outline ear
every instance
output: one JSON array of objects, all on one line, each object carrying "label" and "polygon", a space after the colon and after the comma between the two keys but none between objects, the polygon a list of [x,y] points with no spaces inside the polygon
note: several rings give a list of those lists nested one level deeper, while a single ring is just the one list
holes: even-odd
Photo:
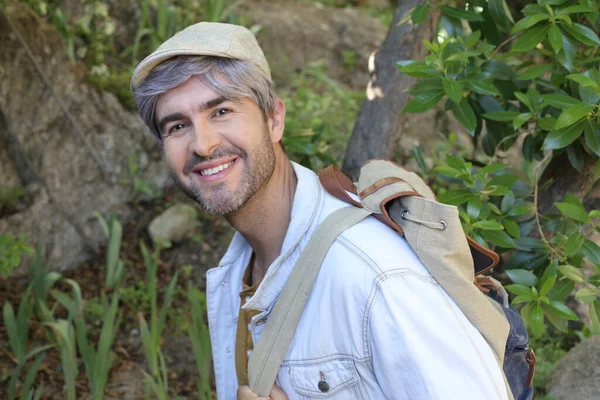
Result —
[{"label": "ear", "polygon": [[273,114],[269,116],[268,121],[271,140],[274,144],[281,141],[285,126],[285,120],[286,108],[284,102],[279,98],[277,98],[276,101]]}]

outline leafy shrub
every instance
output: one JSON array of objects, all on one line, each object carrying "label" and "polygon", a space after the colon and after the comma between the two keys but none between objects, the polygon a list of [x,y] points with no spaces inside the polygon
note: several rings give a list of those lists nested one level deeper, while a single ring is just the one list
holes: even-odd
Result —
[{"label": "leafy shrub", "polygon": [[33,254],[34,250],[25,243],[26,235],[22,235],[18,238],[8,235],[0,235],[0,276],[6,277],[9,272],[20,265],[22,255],[27,254]]},{"label": "leafy shrub", "polygon": [[345,147],[351,131],[358,109],[359,101],[364,94],[346,90],[326,75],[325,62],[314,62],[308,64],[306,68],[293,76],[290,90],[281,90],[279,94],[285,102],[287,110],[286,119],[286,131],[283,137],[283,145],[291,158],[308,167],[317,170],[329,164],[339,164],[345,151]]},{"label": "leafy shrub", "polygon": [[[583,173],[585,158],[592,158],[596,164],[600,153],[600,75],[596,51],[600,43],[598,18],[600,14],[595,0],[541,0],[524,8],[520,19],[514,20],[504,0],[475,1],[464,8],[426,3],[416,8],[409,17],[415,24],[423,21],[430,9],[437,8],[441,14],[439,40],[425,43],[429,51],[424,61],[398,61],[402,73],[421,79],[408,90],[413,97],[402,111],[418,114],[444,101],[444,108],[452,113],[484,155],[477,160],[467,161],[459,157],[450,156],[433,170],[444,189],[439,197],[441,201],[459,206],[463,227],[479,243],[492,246],[507,258],[506,271],[513,283],[506,288],[515,295],[514,304],[523,304],[521,312],[534,336],[540,336],[545,330],[545,318],[560,331],[567,331],[567,321],[580,319],[564,302],[578,283],[580,287],[575,296],[589,305],[589,330],[600,334],[600,247],[589,238],[590,233],[600,230],[598,210],[587,211],[576,195],[565,193],[563,201],[555,203],[556,211],[539,211],[539,191],[552,182],[542,182],[542,173],[552,159],[565,152],[573,168]],[[501,153],[519,145],[524,162],[522,169],[499,162]],[[582,269],[587,266],[593,272],[584,276]]]}]

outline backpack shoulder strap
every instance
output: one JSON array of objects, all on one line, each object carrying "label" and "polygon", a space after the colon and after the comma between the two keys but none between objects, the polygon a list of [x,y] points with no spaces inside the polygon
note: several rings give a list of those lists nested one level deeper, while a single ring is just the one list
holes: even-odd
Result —
[{"label": "backpack shoulder strap", "polygon": [[299,320],[321,265],[330,247],[338,236],[344,231],[362,220],[372,213],[368,210],[351,206],[342,208],[330,214],[319,226],[302,252],[271,312],[254,350],[250,356],[248,368],[249,378],[249,385],[252,391],[262,397],[268,397],[289,347]]}]

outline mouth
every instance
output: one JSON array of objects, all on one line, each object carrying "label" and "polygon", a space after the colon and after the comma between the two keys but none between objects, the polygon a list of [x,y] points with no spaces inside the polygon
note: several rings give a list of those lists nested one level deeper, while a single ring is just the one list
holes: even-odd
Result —
[{"label": "mouth", "polygon": [[226,162],[218,163],[209,166],[203,167],[202,166],[194,168],[192,172],[202,180],[205,181],[212,181],[217,180],[225,176],[230,170],[237,162],[240,158],[235,158]]}]

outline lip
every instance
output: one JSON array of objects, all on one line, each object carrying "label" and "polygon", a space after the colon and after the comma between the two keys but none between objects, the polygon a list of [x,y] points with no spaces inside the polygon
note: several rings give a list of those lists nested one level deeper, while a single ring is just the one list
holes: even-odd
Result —
[{"label": "lip", "polygon": [[238,159],[240,157],[234,156],[227,158],[223,158],[218,160],[202,163],[195,166],[192,170],[192,172],[200,174],[201,170],[204,170],[217,167],[221,165],[225,164]]},{"label": "lip", "polygon": [[[192,172],[196,179],[197,179],[201,182],[213,182],[218,181],[223,179],[235,168],[241,158],[235,157],[230,160],[225,162],[221,161],[202,164],[201,168],[198,166],[194,168]],[[202,175],[200,171],[204,169],[213,168],[218,166],[231,161],[234,163],[228,168],[211,175]]]}]

